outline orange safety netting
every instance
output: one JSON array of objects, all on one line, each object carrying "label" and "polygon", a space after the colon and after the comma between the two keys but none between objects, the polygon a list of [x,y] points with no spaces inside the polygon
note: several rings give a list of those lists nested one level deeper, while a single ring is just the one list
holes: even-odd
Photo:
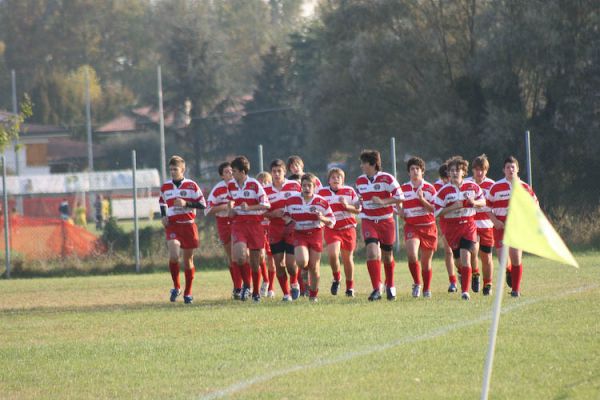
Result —
[{"label": "orange safety netting", "polygon": [[[82,227],[74,225],[70,221],[48,218],[34,218],[15,215],[9,217],[10,249],[13,254],[19,255],[28,260],[44,260],[74,256],[82,258],[88,257],[105,251],[105,247],[97,237]],[[0,216],[0,250],[4,251],[5,247],[4,232],[4,218]]]}]

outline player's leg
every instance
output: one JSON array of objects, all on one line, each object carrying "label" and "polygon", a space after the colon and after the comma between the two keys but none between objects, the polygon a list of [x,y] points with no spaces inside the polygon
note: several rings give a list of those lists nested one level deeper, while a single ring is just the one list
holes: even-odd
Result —
[{"label": "player's leg", "polygon": [[432,261],[434,249],[428,248],[421,246],[421,260],[423,283],[423,295],[426,299],[431,297],[432,267]]},{"label": "player's leg", "polygon": [[340,253],[341,241],[337,240],[327,244],[327,250],[329,262],[332,271],[333,279],[330,291],[332,295],[337,295],[339,289],[341,277],[341,268],[339,259]]},{"label": "player's leg", "polygon": [[193,261],[193,256],[194,248],[186,248],[182,250],[184,269],[185,278],[184,299],[184,303],[188,304],[192,303],[193,299],[192,292],[192,283],[195,277],[195,267]]},{"label": "player's leg", "polygon": [[318,294],[320,278],[320,262],[321,252],[311,248],[309,250],[308,268],[309,274],[309,283],[310,281],[309,290],[309,301],[316,301]]},{"label": "player's leg", "polygon": [[445,264],[447,271],[449,282],[448,292],[457,292],[457,277],[455,271],[455,258],[453,252],[446,239],[445,236],[442,236],[442,240],[444,251],[444,256]]},{"label": "player's leg", "polygon": [[385,273],[385,279],[386,295],[387,299],[391,301],[396,299],[396,290],[394,281],[394,277],[395,263],[393,255],[393,244],[383,244],[380,245],[381,249],[381,258],[384,265]]},{"label": "player's leg", "polygon": [[173,287],[170,292],[170,301],[175,302],[177,298],[181,293],[180,272],[179,258],[180,252],[180,244],[179,240],[173,239],[167,241],[167,246],[169,257],[169,268],[173,284]]},{"label": "player's leg", "polygon": [[461,266],[461,287],[462,297],[465,301],[470,299],[469,293],[469,286],[471,281],[472,275],[472,269],[470,264],[475,242],[461,237],[459,247],[459,254]]},{"label": "player's leg", "polygon": [[346,283],[346,289],[345,293],[347,297],[354,297],[354,265],[353,250],[349,250],[342,247],[341,252],[342,263],[344,267],[344,271]]},{"label": "player's leg", "polygon": [[372,285],[373,291],[369,297],[369,301],[380,300],[381,296],[380,288],[381,284],[381,250],[377,239],[372,238],[365,240],[366,246],[367,267]]},{"label": "player's leg", "polygon": [[520,288],[521,284],[523,271],[522,258],[522,250],[517,249],[513,248],[509,248],[509,256],[510,262],[512,266],[511,273],[512,283],[512,287],[511,296],[515,297],[519,297],[521,292]]},{"label": "player's leg", "polygon": [[234,264],[234,267],[238,268],[242,277],[243,283],[243,287],[241,295],[241,300],[243,301],[247,300],[250,294],[251,276],[251,270],[249,265],[248,250],[247,245],[245,241],[237,241],[233,243],[232,250],[232,256]]},{"label": "player's leg", "polygon": [[478,234],[477,240],[473,246],[473,250],[471,253],[471,258],[470,262],[471,262],[472,273],[471,286],[471,290],[475,293],[479,292],[480,284],[480,275],[479,264],[478,259],[479,261],[480,239]]},{"label": "player's leg", "polygon": [[264,251],[263,246],[258,248],[252,249],[249,250],[250,265],[252,272],[252,297],[255,302],[260,301],[260,280],[261,274],[260,270],[261,260],[264,259]]},{"label": "player's leg", "polygon": [[420,245],[420,240],[418,237],[414,237],[405,241],[405,247],[407,254],[408,264],[409,270],[413,279],[412,294],[413,297],[419,297],[421,292],[421,283],[422,285],[421,276],[421,266],[419,262],[418,256],[418,252]]}]

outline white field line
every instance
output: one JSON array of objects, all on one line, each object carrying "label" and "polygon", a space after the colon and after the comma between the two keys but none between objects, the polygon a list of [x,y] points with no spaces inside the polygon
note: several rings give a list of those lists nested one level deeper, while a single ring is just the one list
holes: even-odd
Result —
[{"label": "white field line", "polygon": [[[387,350],[402,345],[423,341],[440,337],[457,330],[479,324],[491,319],[491,311],[475,319],[461,321],[435,329],[417,336],[410,336],[398,339],[384,344],[371,346],[357,351],[349,352],[333,358],[325,359],[317,359],[309,363],[299,365],[285,369],[274,371],[235,383],[223,389],[208,393],[198,397],[202,400],[218,399],[233,394],[256,384],[262,383],[278,377],[287,375],[295,372],[317,368],[347,361],[355,358],[369,355]],[[521,299],[516,303],[502,308],[502,314],[508,313],[526,306],[549,300],[565,297],[597,288],[599,285],[590,285],[571,290],[555,296],[533,299]]]}]

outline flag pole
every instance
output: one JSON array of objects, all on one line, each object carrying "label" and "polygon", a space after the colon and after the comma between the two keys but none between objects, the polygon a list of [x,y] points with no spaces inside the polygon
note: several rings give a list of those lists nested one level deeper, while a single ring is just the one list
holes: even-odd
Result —
[{"label": "flag pole", "polygon": [[499,263],[500,267],[496,274],[496,294],[492,314],[492,324],[490,328],[488,349],[485,363],[481,398],[481,400],[487,400],[489,392],[491,376],[492,371],[499,320],[501,311],[501,306],[504,289],[504,272],[506,268],[508,259],[508,246],[504,245],[502,248]]}]

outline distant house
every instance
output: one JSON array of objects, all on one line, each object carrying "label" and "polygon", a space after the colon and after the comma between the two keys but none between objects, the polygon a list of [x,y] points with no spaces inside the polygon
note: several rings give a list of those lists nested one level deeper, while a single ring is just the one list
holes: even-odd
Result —
[{"label": "distant house", "polygon": [[[123,112],[113,119],[94,130],[94,133],[100,136],[111,136],[115,134],[134,134],[138,132],[143,132],[151,129],[156,130],[159,126],[160,120],[159,111],[150,106],[142,106]],[[167,112],[164,117],[164,124],[166,129],[182,129],[186,127],[186,122],[183,118],[179,117],[173,112]]]}]

